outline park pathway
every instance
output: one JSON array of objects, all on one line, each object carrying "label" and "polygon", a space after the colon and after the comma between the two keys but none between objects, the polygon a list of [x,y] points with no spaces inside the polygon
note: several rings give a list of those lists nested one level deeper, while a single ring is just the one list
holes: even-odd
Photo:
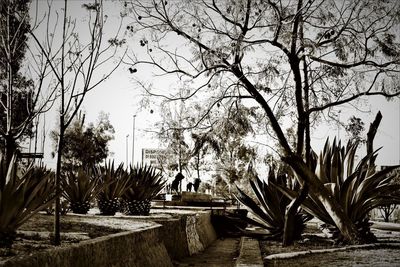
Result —
[{"label": "park pathway", "polygon": [[226,238],[224,239],[218,239],[209,247],[201,253],[182,259],[178,262],[174,262],[174,266],[179,267],[195,266],[196,267],[233,267],[238,256],[239,252],[240,238]]}]

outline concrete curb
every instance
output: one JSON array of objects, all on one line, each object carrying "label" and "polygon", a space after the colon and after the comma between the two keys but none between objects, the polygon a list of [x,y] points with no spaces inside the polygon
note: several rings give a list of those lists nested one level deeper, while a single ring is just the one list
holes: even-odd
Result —
[{"label": "concrete curb", "polygon": [[235,264],[235,267],[262,267],[264,266],[262,258],[258,240],[247,237],[241,237],[240,244],[240,252]]}]

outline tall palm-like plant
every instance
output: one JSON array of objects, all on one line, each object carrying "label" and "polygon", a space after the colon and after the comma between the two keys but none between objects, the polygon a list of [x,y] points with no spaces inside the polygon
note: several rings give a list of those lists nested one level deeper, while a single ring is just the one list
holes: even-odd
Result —
[{"label": "tall palm-like plant", "polygon": [[129,178],[130,180],[129,187],[126,191],[122,197],[124,201],[126,209],[126,213],[130,215],[148,215],[150,211],[150,201],[156,197],[164,187],[166,182],[163,178],[160,172],[153,167],[149,165],[137,165],[136,167],[130,168]]},{"label": "tall palm-like plant", "polygon": [[[365,242],[375,241],[375,236],[370,232],[369,212],[373,209],[383,205],[394,204],[400,204],[400,185],[392,183],[394,176],[390,173],[400,166],[392,166],[378,172],[373,162],[377,156],[377,151],[366,155],[357,165],[355,158],[357,147],[357,143],[348,142],[347,147],[342,147],[340,142],[336,143],[336,139],[331,146],[328,139],[323,150],[319,155],[315,173],[339,204],[343,210],[356,226],[361,236]],[[308,197],[303,203],[302,207],[308,212],[322,221],[328,224],[335,238],[341,240],[342,238],[333,221],[319,199],[310,192]],[[273,184],[289,197],[293,198],[297,196],[297,192],[281,185]]]},{"label": "tall palm-like plant", "polygon": [[63,195],[68,202],[70,203],[70,207],[73,213],[82,214],[86,214],[90,208],[90,204],[95,197],[96,197],[106,184],[99,184],[99,178],[100,174],[99,171],[93,168],[85,168],[81,167],[74,171],[70,171],[63,175],[62,183]]},{"label": "tall palm-like plant", "polygon": [[120,198],[125,192],[128,189],[130,180],[127,172],[125,171],[122,162],[116,169],[114,165],[114,161],[110,161],[104,165],[99,167],[100,172],[99,181],[100,183],[105,185],[100,191],[97,197],[98,206],[102,215],[113,215],[119,210],[120,206]]},{"label": "tall palm-like plant", "polygon": [[[270,169],[267,182],[261,180],[257,176],[255,180],[250,180],[251,187],[257,199],[254,200],[238,187],[235,196],[243,205],[245,205],[256,218],[252,223],[262,227],[269,231],[271,236],[278,239],[282,239],[285,220],[285,212],[287,207],[291,200],[291,199],[275,187],[271,186],[271,183],[277,184],[282,186],[286,186],[290,183],[293,189],[297,184],[291,182],[292,178],[285,173],[280,172],[277,176],[275,173],[275,168],[270,166]],[[294,239],[299,239],[305,227],[305,222],[311,218],[303,214],[299,211],[295,217],[296,227],[296,231],[294,235]]]},{"label": "tall palm-like plant", "polygon": [[0,160],[0,247],[11,247],[16,235],[16,231],[21,225],[38,212],[51,205],[55,198],[54,191],[54,173],[44,167],[35,167],[31,165],[24,170],[19,169],[16,162],[16,156],[14,155],[8,167],[2,157]]}]

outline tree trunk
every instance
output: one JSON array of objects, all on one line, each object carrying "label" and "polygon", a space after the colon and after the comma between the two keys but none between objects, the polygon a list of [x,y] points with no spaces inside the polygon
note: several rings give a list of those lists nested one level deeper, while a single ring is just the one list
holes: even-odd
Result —
[{"label": "tree trunk", "polygon": [[[378,128],[382,119],[382,115],[380,111],[379,110],[374,120],[370,125],[369,130],[367,134],[367,153],[368,155],[372,153],[373,151],[373,142]],[[375,164],[374,160],[371,156],[370,160],[370,164],[373,165]]]},{"label": "tree trunk", "polygon": [[[60,126],[60,134],[58,142],[57,157],[56,169],[55,180],[55,191],[56,195],[55,204],[54,229],[54,245],[58,246],[61,244],[60,229],[60,225],[61,203],[60,197],[61,191],[61,172],[62,154],[64,138],[64,131],[62,126]],[[60,124],[62,125],[64,124],[64,120],[63,116],[60,116]]]},{"label": "tree trunk", "polygon": [[16,144],[14,138],[11,133],[5,136],[5,152],[6,166],[9,166],[10,163],[14,154],[16,153]]},{"label": "tree trunk", "polygon": [[[55,205],[54,228],[54,245],[59,246],[61,242],[60,231],[60,223],[61,205],[60,201],[61,189],[61,180],[62,154],[64,143],[64,134],[66,129],[65,120],[65,95],[66,91],[65,86],[65,76],[62,72],[60,83],[61,96],[60,109],[60,114],[59,119],[60,119],[58,147],[57,153],[57,157],[55,181],[55,188],[56,194]],[[63,36],[63,40],[61,52],[61,69],[64,73],[65,66],[65,44],[66,40],[67,8],[67,0],[64,0],[64,5]]]},{"label": "tree trunk", "polygon": [[199,152],[196,159],[196,164],[197,178],[200,179],[200,169],[199,171],[200,165],[200,152]]},{"label": "tree trunk", "polygon": [[300,191],[300,192],[299,196],[291,201],[289,205],[287,206],[285,216],[285,222],[284,227],[283,240],[282,244],[283,246],[287,246],[292,245],[295,237],[295,228],[296,224],[295,217],[297,213],[298,209],[301,205],[301,204],[306,198],[308,194],[308,186],[305,182]]},{"label": "tree trunk", "polygon": [[305,164],[302,158],[293,153],[281,128],[271,108],[260,93],[238,67],[232,67],[233,72],[244,85],[247,90],[260,105],[264,109],[274,131],[285,154],[282,158],[282,160],[291,166],[304,182],[308,183],[309,189],[319,198],[329,214],[344,237],[346,239],[351,243],[360,243],[361,241],[358,235],[357,229],[353,223],[343,211],[340,206],[309,167]]},{"label": "tree trunk", "polygon": [[[303,57],[304,69],[304,88],[302,85],[302,80],[300,68],[301,60],[298,59],[297,54],[292,53],[297,50],[295,45],[300,38],[300,43],[303,47],[303,24],[301,10],[303,5],[302,0],[298,1],[297,11],[299,15],[296,20],[293,26],[292,41],[292,52],[289,59],[294,76],[294,81],[296,85],[296,102],[298,113],[297,142],[296,153],[300,158],[303,155],[304,143],[306,140],[306,155],[309,155],[310,151],[307,150],[310,149],[308,141],[307,132],[309,135],[309,125],[308,114],[304,111],[308,109],[308,89],[307,66],[304,58]],[[308,187],[307,182],[303,182],[298,197],[292,200],[287,207],[285,213],[284,231],[282,245],[287,246],[293,244],[295,236],[295,229],[296,223],[295,219],[299,208],[308,195]],[[306,156],[306,162],[307,166],[310,166],[308,157]],[[304,96],[304,106],[303,103],[303,94]],[[304,89],[304,95],[303,92],[303,87]]]}]

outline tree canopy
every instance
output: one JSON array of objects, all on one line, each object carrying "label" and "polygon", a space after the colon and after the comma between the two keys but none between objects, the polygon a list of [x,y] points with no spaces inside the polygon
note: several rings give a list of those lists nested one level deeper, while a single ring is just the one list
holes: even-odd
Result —
[{"label": "tree canopy", "polygon": [[[198,95],[209,96],[207,113],[219,103],[231,98],[248,99],[247,105],[258,105],[264,112],[264,120],[281,147],[281,158],[291,166],[297,175],[323,203],[335,223],[347,239],[358,242],[357,232],[355,227],[310,168],[310,133],[313,122],[332,112],[343,104],[352,103],[360,98],[381,95],[389,98],[400,95],[398,84],[400,67],[399,12],[399,1],[373,1],[369,0],[349,1],[322,0],[308,1],[271,0],[265,1],[251,0],[231,1],[200,0],[190,1],[132,1],[125,1],[124,9],[131,17],[132,23],[127,29],[134,34],[141,34],[140,47],[130,55],[132,74],[140,73],[142,65],[150,65],[161,75],[177,77],[176,90],[161,91],[139,82],[149,95],[164,97],[170,101],[177,100],[188,101]],[[295,126],[295,143],[290,145],[286,131],[288,122]],[[199,116],[196,126],[208,116]]]},{"label": "tree canopy", "polygon": [[[66,130],[64,138],[65,142],[62,158],[63,162],[63,168],[69,170],[77,169],[79,167],[89,167],[102,162],[109,156],[109,142],[114,139],[114,129],[109,120],[108,114],[100,113],[98,120],[96,124],[92,123],[86,124],[84,114],[77,117],[72,123],[70,127]],[[52,133],[52,139],[56,145],[58,141],[58,135],[54,130]]]},{"label": "tree canopy", "polygon": [[[399,65],[399,41],[397,36],[399,4],[395,1],[385,1],[378,3],[371,1],[343,1],[339,2],[331,0],[317,1],[207,1],[199,0],[188,3],[184,1],[126,1],[126,7],[134,22],[127,28],[134,33],[140,32],[143,37],[140,41],[141,50],[131,55],[132,65],[139,72],[142,65],[151,64],[160,74],[180,77],[181,90],[170,91],[166,94],[156,88],[145,88],[150,93],[167,95],[169,99],[187,99],[200,94],[211,96],[213,103],[222,101],[228,97],[247,98],[253,99],[263,106],[269,106],[267,113],[270,121],[282,122],[290,115],[294,123],[298,125],[298,146],[296,150],[301,151],[303,147],[306,119],[316,120],[322,111],[333,112],[336,106],[355,100],[361,96],[382,95],[389,97],[399,95],[400,91],[397,85]],[[285,135],[274,125],[275,131],[284,146]],[[193,81],[189,86],[188,80]]]}]

